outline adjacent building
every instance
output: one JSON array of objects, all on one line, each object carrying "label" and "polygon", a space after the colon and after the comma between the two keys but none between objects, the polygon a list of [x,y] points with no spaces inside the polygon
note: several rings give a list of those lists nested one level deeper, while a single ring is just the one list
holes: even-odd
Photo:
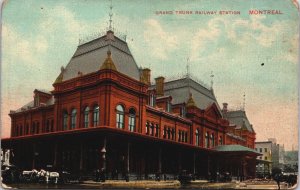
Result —
[{"label": "adjacent building", "polygon": [[272,166],[273,160],[273,143],[270,141],[263,141],[261,142],[255,142],[255,150],[261,154],[257,157],[258,161],[256,166],[256,170],[257,176],[264,176],[269,175],[271,174],[273,165]]},{"label": "adjacent building", "polygon": [[282,145],[277,144],[277,142],[275,138],[269,138],[268,141],[255,142],[255,150],[260,153],[263,154],[257,157],[258,161],[257,168],[257,174],[262,174],[267,175],[265,174],[270,174],[273,168],[279,168],[283,171],[284,171],[285,165],[285,153],[284,146]]},{"label": "adjacent building", "polygon": [[103,168],[108,177],[118,174],[134,179],[146,179],[153,174],[165,174],[174,176],[185,170],[201,178],[208,178],[217,172],[229,172],[234,177],[241,179],[254,177],[257,153],[254,149],[255,133],[252,126],[248,120],[245,111],[232,112],[228,111],[226,105],[221,109],[217,101],[212,88],[208,88],[198,83],[188,75],[176,80],[167,80],[163,76],[155,78],[155,83],[151,84],[151,70],[147,68],[139,68],[125,41],[115,36],[113,31],[109,30],[104,36],[79,45],[66,67],[62,67],[60,73],[54,82],[52,91],[34,89],[34,99],[15,111],[10,111],[11,123],[11,137],[1,140],[3,149],[13,150],[15,156],[10,160],[22,169],[42,168],[49,164],[58,170],[66,170],[84,175],[89,175],[96,169]]}]

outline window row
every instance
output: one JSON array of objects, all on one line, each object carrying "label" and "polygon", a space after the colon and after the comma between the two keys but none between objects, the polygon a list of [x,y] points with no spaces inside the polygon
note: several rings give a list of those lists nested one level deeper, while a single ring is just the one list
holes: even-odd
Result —
[{"label": "window row", "polygon": [[[210,148],[215,146],[215,137],[214,133],[209,134],[209,132],[206,132],[205,135],[205,148]],[[219,137],[218,141],[219,140],[218,144],[221,145],[223,145],[223,140],[222,136],[219,136]]]},{"label": "window row", "polygon": [[188,135],[187,131],[185,131],[179,130],[178,133],[178,142],[183,142],[187,143],[188,141]]},{"label": "window row", "polygon": [[[259,148],[259,152],[262,153],[263,152],[263,148]],[[264,151],[265,153],[268,152],[268,148],[264,148]],[[255,148],[256,151],[258,151],[258,148]]]},{"label": "window row", "polygon": [[[119,104],[119,105],[116,106],[116,127],[120,129],[124,129],[125,127],[125,111],[124,106],[123,106]],[[134,108],[130,108],[129,110],[129,114],[128,125],[129,131],[134,132],[136,131],[136,112]]]},{"label": "window row", "polygon": [[[215,138],[214,133],[213,133],[209,135],[208,131],[207,133],[206,131],[205,138],[205,148],[214,147],[215,145]],[[196,146],[200,146],[201,138],[201,134],[199,129],[196,129],[195,134],[195,144]],[[223,140],[222,136],[219,136],[219,145],[223,145]]]},{"label": "window row", "polygon": [[163,132],[163,138],[170,139],[171,140],[175,140],[175,129],[170,127],[165,126]]},{"label": "window row", "polygon": [[23,125],[16,125],[12,132],[12,136],[19,136],[28,135],[39,134],[40,132],[53,132],[54,130],[54,123],[53,119],[47,119],[45,123],[45,127],[44,131],[41,130],[40,126],[40,122],[38,121],[33,121],[30,127],[28,123],[23,127]]},{"label": "window row", "polygon": [[[98,126],[100,121],[99,119],[100,107],[97,105],[95,105],[91,110],[89,106],[85,107],[82,114],[83,114],[83,124],[84,128],[88,128],[90,126]],[[76,124],[77,118],[77,109],[72,109],[70,114],[66,111],[63,112],[63,118],[62,122],[63,130],[73,129],[77,128],[77,122]],[[92,120],[92,123],[89,121]],[[70,118],[70,123],[69,121]],[[90,118],[91,117],[93,118]]]},{"label": "window row", "polygon": [[160,131],[159,125],[158,124],[154,124],[149,122],[146,122],[146,131],[145,131],[147,135],[155,136],[156,137],[160,137],[159,131]]}]

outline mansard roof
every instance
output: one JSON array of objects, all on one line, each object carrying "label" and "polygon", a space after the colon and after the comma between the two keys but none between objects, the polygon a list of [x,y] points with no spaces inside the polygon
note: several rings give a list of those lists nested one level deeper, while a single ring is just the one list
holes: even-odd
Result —
[{"label": "mansard roof", "polygon": [[236,110],[234,111],[228,111],[224,113],[223,112],[224,117],[230,121],[230,123],[237,125],[237,127],[243,129],[241,128],[245,128],[250,132],[254,132],[254,130],[248,119],[244,110]]},{"label": "mansard roof", "polygon": [[186,78],[176,79],[178,80],[169,81],[164,83],[164,95],[168,95],[172,96],[172,104],[187,103],[188,99],[189,101],[190,94],[192,94],[193,99],[197,107],[204,110],[210,106],[214,103],[215,103],[221,115],[222,115],[219,105],[214,94],[213,90],[206,87],[195,81],[189,77],[184,77]]},{"label": "mansard roof", "polygon": [[107,52],[110,51],[112,60],[116,67],[117,71],[118,71],[134,79],[139,80],[140,76],[138,67],[132,55],[126,42],[122,40],[115,36],[112,31],[108,31],[106,35],[78,46],[74,54],[65,69],[62,70],[62,77],[61,81],[65,81],[74,78],[78,76],[78,73],[86,74],[98,71],[107,58]]}]

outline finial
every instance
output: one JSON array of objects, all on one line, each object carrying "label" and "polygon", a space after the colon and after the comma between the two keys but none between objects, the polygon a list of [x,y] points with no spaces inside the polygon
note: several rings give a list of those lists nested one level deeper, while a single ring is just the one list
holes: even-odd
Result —
[{"label": "finial", "polygon": [[110,7],[109,20],[109,30],[113,30],[112,25],[112,17],[113,15],[112,11],[113,7],[112,4],[112,0],[110,0]]},{"label": "finial", "polygon": [[191,92],[190,94],[189,92],[189,98],[186,105],[188,107],[196,107],[196,105]]},{"label": "finial", "polygon": [[107,57],[104,62],[100,68],[100,70],[104,69],[108,69],[117,71],[116,67],[112,59],[111,55],[111,51],[109,49],[107,52]]},{"label": "finial", "polygon": [[186,75],[188,79],[190,75],[189,64],[189,56],[187,59],[187,63],[186,67],[187,71],[187,74]]},{"label": "finial", "polygon": [[243,98],[243,108],[242,108],[245,112],[245,106],[246,96],[244,91]]},{"label": "finial", "polygon": [[214,75],[212,70],[211,72],[211,76],[210,74],[211,80],[211,89],[213,89],[213,81]]}]

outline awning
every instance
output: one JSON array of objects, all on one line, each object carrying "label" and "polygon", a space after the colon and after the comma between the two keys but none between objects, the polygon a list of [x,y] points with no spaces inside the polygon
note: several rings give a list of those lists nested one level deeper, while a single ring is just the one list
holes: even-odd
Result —
[{"label": "awning", "polygon": [[215,150],[219,152],[243,152],[250,153],[258,155],[262,155],[262,154],[258,152],[253,149],[243,146],[239,145],[222,145],[214,147],[214,151]]}]

